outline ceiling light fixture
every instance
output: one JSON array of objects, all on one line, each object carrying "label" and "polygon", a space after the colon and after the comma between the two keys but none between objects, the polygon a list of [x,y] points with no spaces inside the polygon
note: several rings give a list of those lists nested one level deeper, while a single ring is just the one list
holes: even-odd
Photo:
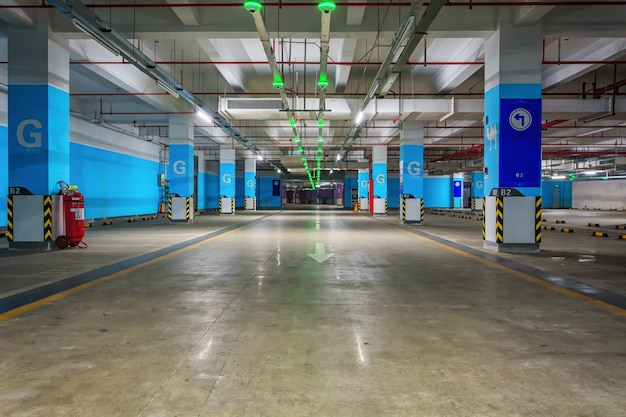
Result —
[{"label": "ceiling light fixture", "polygon": [[82,22],[76,18],[72,18],[71,21],[77,28],[95,40],[117,57],[120,55],[120,51],[107,39],[103,37],[101,33],[98,33],[98,31],[86,25]]},{"label": "ceiling light fixture", "polygon": [[318,9],[324,13],[329,13],[335,10],[336,8],[336,4],[332,1],[323,1],[318,4]]},{"label": "ceiling light fixture", "polygon": [[209,114],[205,112],[205,111],[201,109],[197,109],[197,115],[203,120],[208,123],[212,123],[213,121]]},{"label": "ceiling light fixture", "polygon": [[250,12],[251,13],[256,13],[254,12],[259,11],[263,8],[262,7],[261,3],[257,1],[246,1],[244,4],[244,8]]},{"label": "ceiling light fixture", "polygon": [[157,80],[156,83],[163,89],[175,98],[179,98],[180,96],[177,90],[176,90],[172,87],[159,80]]}]

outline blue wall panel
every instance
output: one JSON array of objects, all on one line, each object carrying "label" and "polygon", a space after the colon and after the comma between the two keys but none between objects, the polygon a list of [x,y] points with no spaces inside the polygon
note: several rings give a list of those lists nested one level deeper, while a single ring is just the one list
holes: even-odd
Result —
[{"label": "blue wall panel", "polygon": [[215,209],[219,208],[219,175],[200,172],[198,174],[198,210],[204,210]]},{"label": "blue wall panel", "polygon": [[350,209],[352,209],[351,193],[352,188],[357,188],[358,186],[357,178],[345,178],[344,181],[344,207]]},{"label": "blue wall panel", "polygon": [[399,208],[400,180],[399,178],[391,178],[387,177],[387,187],[388,209],[395,209]]},{"label": "blue wall panel", "polygon": [[[542,192],[543,208],[570,208],[572,205],[572,181],[542,181]],[[555,201],[555,189],[556,193],[557,201]]]},{"label": "blue wall panel", "polygon": [[6,198],[8,194],[8,128],[5,126],[0,126],[0,197],[0,227],[4,227],[7,226],[7,207]]},{"label": "blue wall panel", "polygon": [[70,143],[70,184],[79,186],[79,190],[85,197],[85,215],[86,219],[157,213],[160,197],[160,191],[156,179],[156,175],[159,171],[159,163],[135,157],[74,143]]},{"label": "blue wall panel", "polygon": [[452,178],[430,178],[426,177],[424,180],[424,203],[426,208],[451,208],[453,199],[452,194]]},{"label": "blue wall panel", "polygon": [[261,209],[268,208],[272,209],[276,209],[281,207],[281,196],[273,196],[273,180],[280,180],[280,177],[274,178],[258,178],[257,208]]},{"label": "blue wall panel", "polygon": [[244,208],[245,186],[245,180],[243,177],[239,178],[240,177],[236,178],[235,189],[235,203],[236,207],[240,208]]}]

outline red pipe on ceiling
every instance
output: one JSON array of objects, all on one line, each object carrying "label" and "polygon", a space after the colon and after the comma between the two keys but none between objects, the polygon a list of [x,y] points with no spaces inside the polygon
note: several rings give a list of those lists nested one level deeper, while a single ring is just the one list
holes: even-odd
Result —
[{"label": "red pipe on ceiling", "polygon": [[[267,61],[160,61],[155,64],[162,65],[268,65]],[[622,65],[626,64],[626,60],[577,60],[559,61],[543,60],[542,65]],[[418,61],[410,61],[405,64],[407,66],[449,66],[472,65],[485,65],[484,61],[428,61],[424,62]],[[77,65],[132,65],[127,61],[71,61],[70,64]],[[379,66],[382,64],[378,62],[342,61],[329,61],[327,65],[360,66]],[[276,64],[283,65],[316,65],[320,62],[312,61],[308,62],[304,61],[281,61]]]},{"label": "red pipe on ceiling", "polygon": [[[516,1],[446,1],[443,6],[452,7],[490,7],[513,6],[626,6],[626,1],[595,0],[575,1],[570,0],[564,1],[529,1],[520,0]],[[97,8],[193,8],[216,7],[234,7],[243,8],[242,3],[175,3],[174,4],[162,3],[122,4],[88,4],[87,7],[96,9]],[[411,2],[336,2],[337,7],[406,7],[411,5]],[[262,5],[266,7],[317,7],[319,2],[269,2]],[[33,8],[52,8],[53,6],[43,4],[41,5],[2,5],[0,8],[26,9]],[[430,2],[424,2],[425,6]]]}]

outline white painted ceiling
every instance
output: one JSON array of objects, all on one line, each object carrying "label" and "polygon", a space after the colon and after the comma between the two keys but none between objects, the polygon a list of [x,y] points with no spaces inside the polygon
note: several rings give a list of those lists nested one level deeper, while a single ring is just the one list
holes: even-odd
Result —
[{"label": "white painted ceiling", "polygon": [[[483,75],[485,39],[494,33],[499,19],[510,19],[517,25],[542,24],[544,40],[543,84],[544,88],[543,123],[544,166],[549,167],[574,161],[588,165],[626,154],[626,102],[624,95],[626,72],[626,2],[617,1],[569,2],[547,1],[450,1],[443,7],[385,99],[372,100],[367,111],[368,123],[347,157],[357,159],[369,156],[372,146],[389,146],[390,160],[397,160],[402,120],[423,120],[426,124],[426,156],[428,160],[454,162],[462,169],[478,169],[482,155]],[[272,73],[250,14],[238,1],[167,0],[91,0],[87,5],[114,30],[120,33],[213,111],[218,112],[268,159],[280,164],[281,156],[292,155],[295,149],[288,112],[262,108],[270,101],[281,101],[278,92],[272,85]],[[167,142],[169,113],[196,111],[190,104],[163,91],[153,80],[78,30],[69,19],[50,6],[42,7],[39,0],[12,0],[0,6],[0,26],[5,40],[0,59],[6,67],[6,30],[9,25],[32,26],[49,17],[52,30],[70,38],[71,58],[70,94],[72,112],[130,129],[152,140]],[[354,123],[354,119],[408,9],[410,2],[350,0],[339,2],[331,17],[331,30],[324,135],[324,168],[341,167],[334,159]],[[305,146],[314,154],[317,144],[318,77],[320,54],[320,14],[314,1],[265,2],[262,12],[292,108],[298,110],[297,128]],[[219,144],[234,144],[244,158],[253,155],[220,128],[196,119],[196,147],[213,154]],[[590,122],[580,121],[583,117],[603,112],[608,108],[610,115]],[[454,114],[440,121],[450,110],[453,97],[455,102]],[[255,111],[235,107],[257,107]]]}]

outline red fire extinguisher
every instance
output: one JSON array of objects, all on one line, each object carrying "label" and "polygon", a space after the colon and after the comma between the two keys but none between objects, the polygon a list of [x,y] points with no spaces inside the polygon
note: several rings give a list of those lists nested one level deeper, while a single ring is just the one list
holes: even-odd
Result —
[{"label": "red fire extinguisher", "polygon": [[63,197],[63,206],[65,230],[65,234],[57,237],[56,243],[59,248],[65,248],[68,246],[76,246],[82,248],[86,248],[87,244],[81,240],[85,236],[84,196],[78,190],[77,186],[68,186],[61,189]]}]

